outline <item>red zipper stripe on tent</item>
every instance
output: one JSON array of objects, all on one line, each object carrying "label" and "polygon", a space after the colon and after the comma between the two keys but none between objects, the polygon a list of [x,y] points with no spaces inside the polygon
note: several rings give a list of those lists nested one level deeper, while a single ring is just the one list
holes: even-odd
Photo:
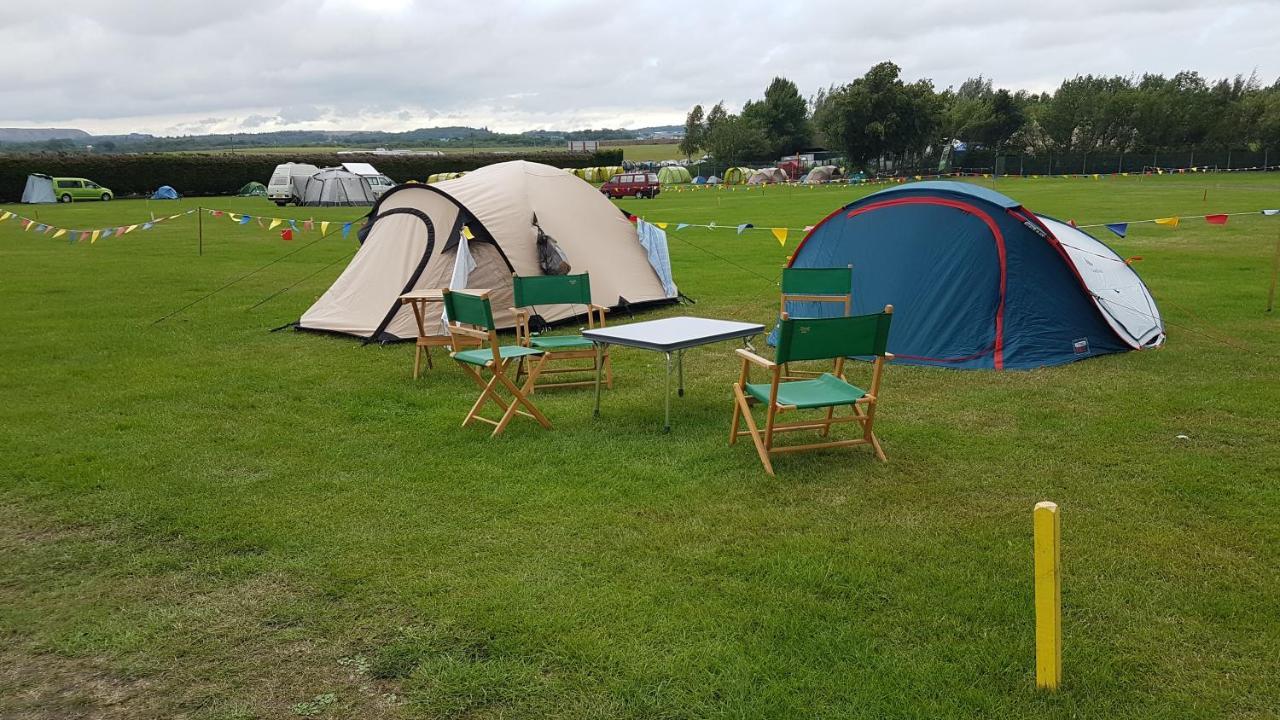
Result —
[{"label": "red zipper stripe on tent", "polygon": [[[933,197],[906,197],[878,202],[854,209],[847,214],[845,218],[850,219],[866,212],[886,207],[917,204],[937,205],[957,209],[975,216],[985,223],[995,240],[998,257],[1000,275],[998,303],[995,319],[995,336],[993,365],[996,370],[1003,370],[1003,317],[1007,284],[1006,253],[1003,235],[992,217],[975,205],[955,200]],[[798,256],[802,243],[794,253]],[[836,213],[823,220],[824,223]]]}]

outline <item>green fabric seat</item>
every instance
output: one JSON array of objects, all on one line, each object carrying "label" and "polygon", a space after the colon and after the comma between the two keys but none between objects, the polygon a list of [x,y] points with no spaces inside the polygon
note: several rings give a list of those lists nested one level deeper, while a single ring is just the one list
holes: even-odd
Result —
[{"label": "green fabric seat", "polygon": [[579,335],[569,336],[537,336],[530,338],[530,344],[535,348],[552,351],[560,350],[588,349],[593,347],[593,343]]},{"label": "green fabric seat", "polygon": [[[865,390],[852,385],[829,373],[824,374],[812,380],[781,382],[778,388],[777,401],[780,405],[793,406],[800,408],[819,408],[852,404],[867,394]],[[771,387],[770,383],[758,383],[745,385],[746,393],[758,401],[768,404]]]},{"label": "green fabric seat", "polygon": [[[479,366],[483,366],[493,360],[493,353],[491,349],[484,348],[455,352],[452,357],[457,361]],[[516,346],[498,346],[500,356],[503,360],[527,356],[534,356],[543,354],[540,350]]]}]

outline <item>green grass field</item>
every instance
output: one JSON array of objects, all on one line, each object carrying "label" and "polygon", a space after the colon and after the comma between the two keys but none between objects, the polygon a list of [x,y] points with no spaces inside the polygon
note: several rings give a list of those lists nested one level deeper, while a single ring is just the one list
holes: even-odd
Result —
[{"label": "green grass field", "polygon": [[[768,478],[749,445],[726,446],[735,363],[730,344],[701,349],[686,356],[688,395],[673,402],[674,432],[662,435],[660,356],[616,350],[617,386],[593,421],[590,392],[538,393],[554,431],[520,420],[500,439],[458,426],[477,390],[445,362],[413,382],[410,348],[270,329],[296,319],[339,273],[355,242],[309,233],[285,243],[274,232],[204,217],[204,255],[197,255],[196,216],[89,245],[25,233],[13,220],[0,224],[0,432],[0,718],[458,718],[1274,718],[1280,710],[1280,373],[1280,316],[1263,313],[1280,219],[1249,215],[1212,227],[1195,216],[1280,206],[1280,175],[1001,181],[1000,188],[1037,211],[1085,223],[1184,215],[1182,227],[1133,226],[1128,239],[1105,238],[1142,273],[1168,321],[1168,347],[1031,372],[987,373],[890,366],[877,422],[890,462],[856,449],[779,458]],[[688,229],[669,240],[677,282],[698,304],[652,312],[773,321],[776,276],[787,252],[766,232]],[[655,221],[804,227],[867,188],[682,192],[622,205]],[[1065,685],[1056,695],[1034,691],[1031,506],[1046,498],[1063,507]],[[147,218],[143,200],[39,207],[41,221],[72,227],[116,226]],[[214,198],[165,204],[340,221],[360,210],[277,210],[264,200]],[[261,269],[168,320],[155,320],[256,269]]]},{"label": "green grass field", "polygon": [[[620,146],[624,153],[624,160],[639,162],[681,159],[685,157],[680,151],[677,143],[656,143],[652,144],[641,144]],[[613,149],[606,143],[602,143],[602,149]]]}]

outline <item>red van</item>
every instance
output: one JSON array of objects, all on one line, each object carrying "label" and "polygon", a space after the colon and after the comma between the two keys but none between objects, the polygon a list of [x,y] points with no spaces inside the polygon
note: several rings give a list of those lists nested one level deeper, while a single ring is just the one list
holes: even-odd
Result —
[{"label": "red van", "polygon": [[602,185],[601,192],[610,198],[627,197],[644,198],[642,197],[654,198],[660,193],[660,185],[656,173],[638,171],[615,175]]}]

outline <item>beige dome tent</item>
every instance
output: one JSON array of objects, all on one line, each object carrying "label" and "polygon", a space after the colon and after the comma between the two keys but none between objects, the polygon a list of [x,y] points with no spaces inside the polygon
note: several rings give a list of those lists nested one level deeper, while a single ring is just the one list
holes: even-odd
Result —
[{"label": "beige dome tent", "polygon": [[[374,206],[365,240],[342,274],[300,319],[299,328],[348,334],[371,340],[411,339],[418,335],[411,307],[399,305],[398,296],[415,289],[448,288],[491,289],[494,318],[500,328],[512,327],[512,274],[540,276],[534,216],[542,230],[556,241],[575,273],[590,272],[593,303],[608,307],[675,300],[676,294],[665,246],[656,252],[651,238],[643,247],[634,224],[592,186],[563,170],[537,163],[513,161],[483,167],[459,178],[428,185],[400,185],[385,193]],[[566,319],[583,311],[570,306],[539,307],[539,314],[548,322]],[[426,331],[447,334],[440,322],[429,323]]]},{"label": "beige dome tent", "polygon": [[829,182],[833,177],[837,170],[836,166],[819,166],[812,169],[805,178],[805,182],[811,184],[819,184]]},{"label": "beige dome tent", "polygon": [[753,185],[760,184],[787,182],[788,178],[784,170],[774,167],[772,168],[764,168],[753,172],[746,183]]}]

